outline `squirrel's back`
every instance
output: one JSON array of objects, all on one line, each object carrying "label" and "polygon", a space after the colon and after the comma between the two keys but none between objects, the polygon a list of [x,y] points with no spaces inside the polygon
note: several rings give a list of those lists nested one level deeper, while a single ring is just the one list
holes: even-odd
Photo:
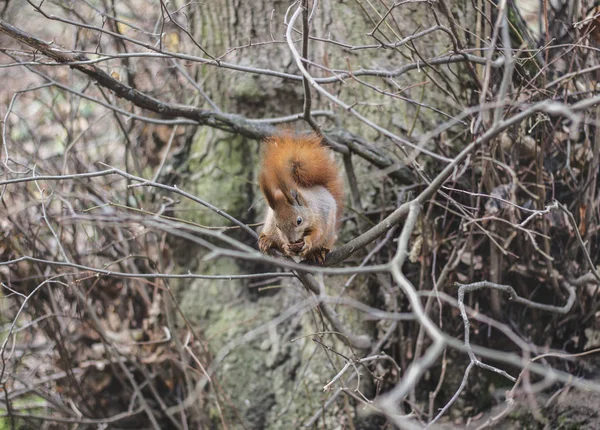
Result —
[{"label": "squirrel's back", "polygon": [[329,149],[322,145],[321,138],[315,135],[305,136],[295,136],[290,131],[267,139],[264,144],[263,161],[259,180],[261,188],[268,200],[277,189],[286,194],[297,187],[308,188],[319,186],[326,188],[336,201],[338,220],[341,215],[343,207],[343,185],[338,168]]}]

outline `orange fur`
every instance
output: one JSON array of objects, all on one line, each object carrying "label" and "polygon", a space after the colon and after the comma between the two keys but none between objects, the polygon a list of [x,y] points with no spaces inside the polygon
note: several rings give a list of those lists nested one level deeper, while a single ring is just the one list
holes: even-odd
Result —
[{"label": "orange fur", "polygon": [[[318,135],[302,136],[295,136],[289,131],[265,140],[261,173],[259,179],[260,186],[270,206],[274,210],[283,203],[282,197],[288,201],[292,198],[288,193],[297,186],[308,188],[316,186],[323,186],[329,191],[336,201],[338,218],[339,222],[343,208],[344,191],[338,168],[333,160],[329,149],[321,144],[321,139]],[[277,190],[282,192],[283,196],[277,196]]]}]

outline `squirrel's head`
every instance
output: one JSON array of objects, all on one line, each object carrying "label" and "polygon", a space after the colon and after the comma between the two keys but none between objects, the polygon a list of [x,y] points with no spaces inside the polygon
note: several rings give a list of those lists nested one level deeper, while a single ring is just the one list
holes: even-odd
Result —
[{"label": "squirrel's head", "polygon": [[274,211],[276,226],[285,242],[291,245],[297,243],[302,242],[303,238],[310,232],[310,227],[312,224],[312,211],[310,211],[302,195],[296,190],[290,190],[286,194],[277,188],[268,199],[269,205]]}]

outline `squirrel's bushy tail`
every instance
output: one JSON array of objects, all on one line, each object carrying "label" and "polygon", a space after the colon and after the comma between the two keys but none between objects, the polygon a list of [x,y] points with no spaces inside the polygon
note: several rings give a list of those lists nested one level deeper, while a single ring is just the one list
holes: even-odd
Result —
[{"label": "squirrel's bushy tail", "polygon": [[263,161],[259,181],[262,189],[271,207],[276,205],[275,197],[277,189],[282,192],[287,201],[293,201],[293,191],[299,187],[308,188],[318,186],[323,186],[330,192],[336,201],[338,217],[340,216],[343,206],[343,184],[334,160],[330,150],[321,144],[321,139],[318,135],[296,136],[289,132],[285,132],[279,135],[268,138],[264,143]]}]

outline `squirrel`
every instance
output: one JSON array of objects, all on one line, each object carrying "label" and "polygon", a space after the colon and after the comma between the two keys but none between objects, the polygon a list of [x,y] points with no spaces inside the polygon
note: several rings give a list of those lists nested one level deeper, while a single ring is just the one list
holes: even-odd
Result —
[{"label": "squirrel", "polygon": [[342,213],[344,196],[343,183],[339,170],[334,161],[332,152],[322,144],[321,138],[317,135],[297,136],[288,131],[265,140],[259,183],[268,205],[266,220],[258,241],[259,249],[266,254],[273,248],[296,260],[312,260],[323,264],[326,255],[332,248],[335,243]]}]

